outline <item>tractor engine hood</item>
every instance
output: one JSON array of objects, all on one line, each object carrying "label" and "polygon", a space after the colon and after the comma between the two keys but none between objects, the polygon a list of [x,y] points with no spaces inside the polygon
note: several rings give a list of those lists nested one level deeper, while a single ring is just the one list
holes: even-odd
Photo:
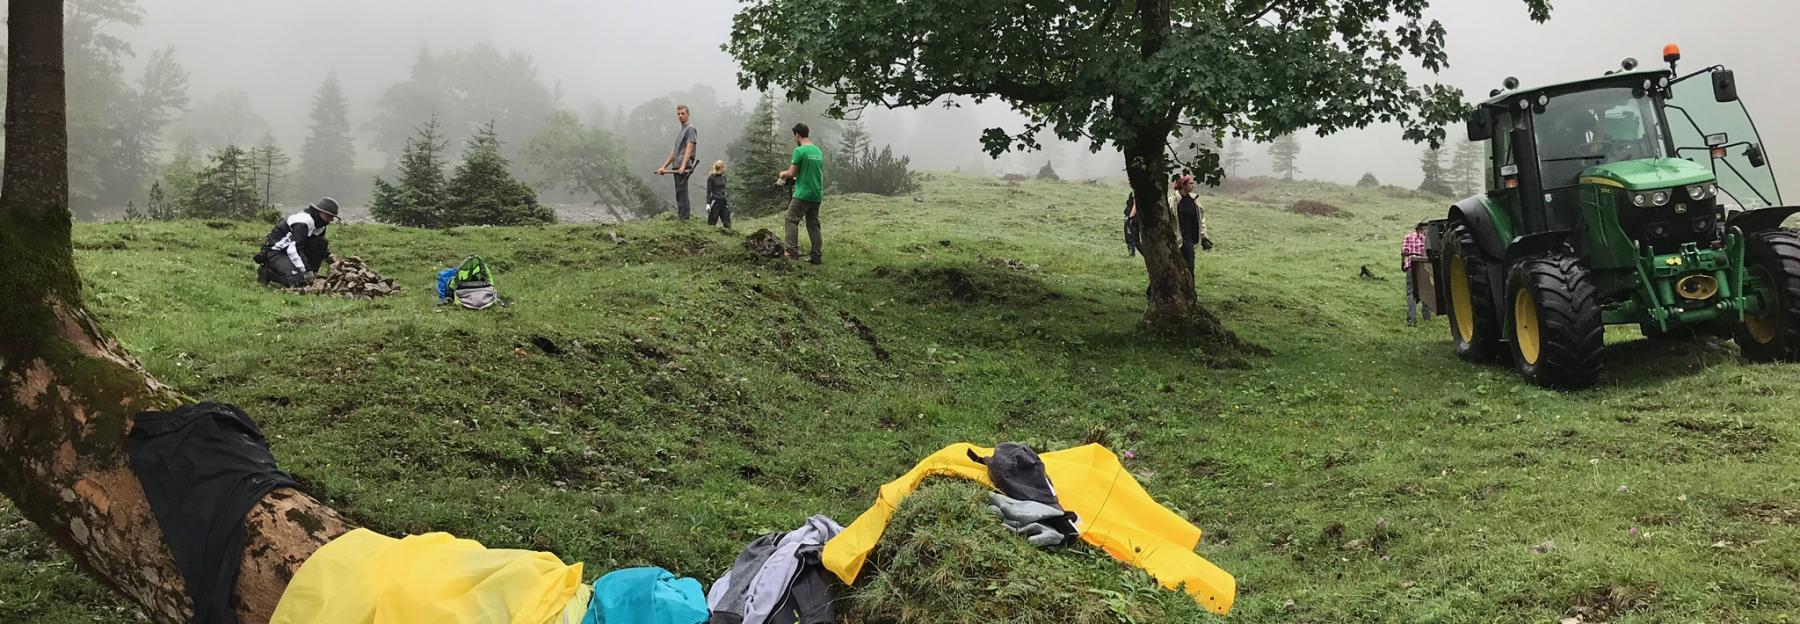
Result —
[{"label": "tractor engine hood", "polygon": [[1584,184],[1597,184],[1621,188],[1628,191],[1643,191],[1679,187],[1714,181],[1714,173],[1705,166],[1685,159],[1675,158],[1662,158],[1615,162],[1593,166],[1584,171],[1580,181]]}]

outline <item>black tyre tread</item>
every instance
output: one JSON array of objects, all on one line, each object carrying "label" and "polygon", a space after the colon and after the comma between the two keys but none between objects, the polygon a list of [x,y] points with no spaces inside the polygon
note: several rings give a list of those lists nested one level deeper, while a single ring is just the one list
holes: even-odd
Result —
[{"label": "black tyre tread", "polygon": [[1537,365],[1526,365],[1515,342],[1513,349],[1515,360],[1528,381],[1541,386],[1562,389],[1584,389],[1597,383],[1604,369],[1604,324],[1596,290],[1587,270],[1574,255],[1563,253],[1551,253],[1524,259],[1515,268],[1509,283],[1509,297],[1515,296],[1521,283],[1532,292],[1538,303],[1541,350]]},{"label": "black tyre tread", "polygon": [[1493,300],[1488,261],[1480,252],[1473,233],[1467,224],[1458,222],[1451,227],[1444,252],[1445,259],[1460,255],[1464,257],[1474,315],[1475,339],[1465,344],[1460,343],[1453,315],[1449,324],[1453,343],[1460,358],[1471,363],[1490,363],[1499,359],[1503,353],[1501,337],[1502,333],[1498,309]]},{"label": "black tyre tread", "polygon": [[1800,362],[1800,231],[1789,229],[1778,229],[1750,236],[1746,250],[1746,263],[1765,263],[1777,282],[1776,289],[1780,292],[1783,324],[1775,341],[1765,345],[1758,344],[1748,336],[1747,329],[1740,326],[1735,337],[1745,358],[1756,362]]}]

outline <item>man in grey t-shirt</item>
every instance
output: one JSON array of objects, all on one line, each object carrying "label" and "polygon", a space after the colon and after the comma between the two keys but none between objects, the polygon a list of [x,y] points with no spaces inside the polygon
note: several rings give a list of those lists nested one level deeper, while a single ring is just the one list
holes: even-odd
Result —
[{"label": "man in grey t-shirt", "polygon": [[656,175],[673,174],[676,190],[675,194],[678,218],[684,221],[690,219],[690,204],[688,194],[689,180],[698,162],[697,153],[697,130],[689,124],[690,113],[687,105],[677,105],[676,114],[681,126],[676,145],[663,164],[656,171]]}]

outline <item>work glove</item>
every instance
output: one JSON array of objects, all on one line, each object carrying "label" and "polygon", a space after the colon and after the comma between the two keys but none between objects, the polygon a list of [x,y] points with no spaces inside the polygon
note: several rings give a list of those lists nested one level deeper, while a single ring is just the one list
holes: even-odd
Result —
[{"label": "work glove", "polygon": [[1213,242],[1210,238],[1203,237],[1201,241],[1202,250],[1209,251],[1215,247]]},{"label": "work glove", "polygon": [[315,273],[310,271],[306,271],[301,274],[301,279],[305,282],[310,283],[316,280],[319,276]]}]

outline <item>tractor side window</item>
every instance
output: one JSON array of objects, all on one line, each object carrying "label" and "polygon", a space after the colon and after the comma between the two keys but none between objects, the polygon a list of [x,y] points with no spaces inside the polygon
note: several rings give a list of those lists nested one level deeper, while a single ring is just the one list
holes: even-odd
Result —
[{"label": "tractor side window", "polygon": [[1487,165],[1487,190],[1491,193],[1505,189],[1502,180],[1501,169],[1507,165],[1514,164],[1514,156],[1511,143],[1512,137],[1511,131],[1514,127],[1514,116],[1510,113],[1496,115],[1495,122],[1496,131],[1489,142],[1490,155]]},{"label": "tractor side window", "polygon": [[[1715,100],[1707,72],[1673,84],[1666,101],[1666,113],[1673,143],[1678,156],[1711,167],[1718,181],[1722,203],[1734,204],[1746,210],[1782,204],[1773,170],[1765,160],[1763,167],[1755,167],[1747,153],[1753,145],[1761,149],[1762,141],[1742,101],[1722,103]],[[1724,158],[1712,158],[1705,136],[1725,134],[1728,141]]]}]

